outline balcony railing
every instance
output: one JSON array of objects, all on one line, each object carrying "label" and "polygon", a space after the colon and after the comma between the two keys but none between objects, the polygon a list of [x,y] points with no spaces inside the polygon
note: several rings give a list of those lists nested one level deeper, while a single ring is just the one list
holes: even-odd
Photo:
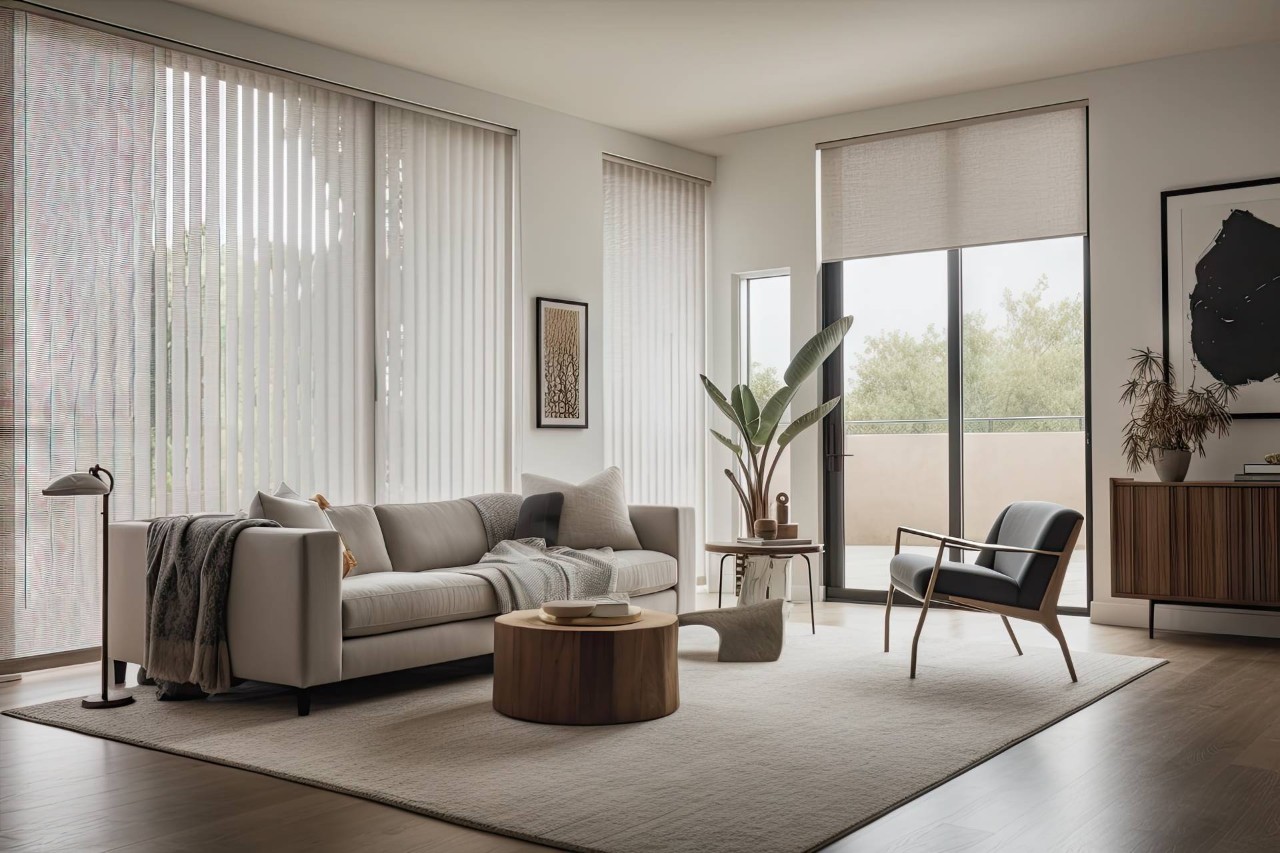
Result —
[{"label": "balcony railing", "polygon": [[[1058,416],[1034,416],[967,418],[963,420],[965,433],[1071,432],[1084,432],[1084,417],[1079,415],[1062,415]],[[948,428],[948,420],[944,418],[932,419],[845,420],[844,431],[845,436],[862,435],[927,434],[945,433]]]}]

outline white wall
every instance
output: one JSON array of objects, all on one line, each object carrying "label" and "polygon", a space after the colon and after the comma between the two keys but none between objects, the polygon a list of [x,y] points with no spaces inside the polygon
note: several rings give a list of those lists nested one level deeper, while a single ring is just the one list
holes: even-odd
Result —
[{"label": "white wall", "polygon": [[[601,153],[606,152],[704,178],[714,179],[715,158],[526,103],[334,50],[322,46],[158,0],[45,0],[46,5],[137,31],[356,88],[492,122],[518,130],[518,278],[524,315],[519,327],[524,338],[515,342],[520,365],[515,455],[517,468],[577,480],[598,472],[604,465],[602,332],[603,214]],[[537,296],[561,297],[590,303],[589,366],[590,428],[586,430],[536,429],[533,406],[533,299]]]},{"label": "white wall", "polygon": [[[793,294],[791,333],[793,348],[816,330],[818,314],[815,144],[824,141],[1078,99],[1090,102],[1090,171],[1095,547],[1094,620],[1145,626],[1145,603],[1110,598],[1108,477],[1126,476],[1120,450],[1120,431],[1127,414],[1117,401],[1130,347],[1162,346],[1159,192],[1166,189],[1280,175],[1280,45],[1271,44],[1197,54],[777,127],[709,141],[705,148],[720,155],[713,210],[711,300],[711,376],[727,382],[732,375],[730,325],[733,274],[756,269],[791,267]],[[1243,463],[1280,450],[1280,421],[1237,422],[1228,440],[1211,443],[1208,458],[1193,462],[1191,478],[1229,477]],[[793,519],[816,533],[819,505],[818,432],[813,429],[793,446]],[[1272,632],[1277,618],[1170,608],[1160,625]],[[712,489],[717,504],[709,509],[712,537],[729,535],[733,509],[723,489]],[[798,404],[800,412],[817,403],[815,381]],[[724,467],[721,455],[711,451],[709,469]],[[891,487],[882,483],[866,483],[867,490]]]}]

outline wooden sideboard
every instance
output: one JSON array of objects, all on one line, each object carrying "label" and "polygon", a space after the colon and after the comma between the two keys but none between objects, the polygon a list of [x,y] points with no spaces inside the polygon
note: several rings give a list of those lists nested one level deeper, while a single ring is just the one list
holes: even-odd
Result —
[{"label": "wooden sideboard", "polygon": [[1148,599],[1153,631],[1155,603],[1170,603],[1280,609],[1280,482],[1199,482],[1167,483],[1114,479],[1110,480],[1112,593],[1115,597]]}]

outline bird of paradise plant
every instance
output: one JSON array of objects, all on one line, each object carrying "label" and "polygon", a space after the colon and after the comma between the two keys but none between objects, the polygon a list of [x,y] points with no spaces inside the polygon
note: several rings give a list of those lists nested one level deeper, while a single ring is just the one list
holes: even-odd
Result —
[{"label": "bird of paradise plant", "polygon": [[794,420],[778,433],[782,418],[799,387],[840,344],[852,325],[854,319],[848,315],[827,326],[799,349],[784,374],[784,384],[761,406],[748,385],[738,384],[727,396],[703,374],[699,376],[713,404],[729,419],[740,437],[738,442],[712,428],[711,434],[733,453],[742,476],[741,481],[730,467],[723,470],[739,497],[750,531],[756,520],[768,517],[771,481],[782,451],[804,430],[819,422],[841,402],[841,396],[834,397]]}]

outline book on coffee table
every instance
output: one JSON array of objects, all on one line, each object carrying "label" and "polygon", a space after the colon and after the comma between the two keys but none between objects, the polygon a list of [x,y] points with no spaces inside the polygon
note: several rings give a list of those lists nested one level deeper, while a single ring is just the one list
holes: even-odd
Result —
[{"label": "book on coffee table", "polygon": [[736,541],[740,544],[756,546],[776,546],[805,545],[812,544],[813,540],[810,538],[792,538],[767,540],[757,537],[739,537]]},{"label": "book on coffee table", "polygon": [[591,615],[593,617],[609,617],[624,616],[629,615],[631,604],[627,601],[603,600],[596,603],[595,607]]}]

